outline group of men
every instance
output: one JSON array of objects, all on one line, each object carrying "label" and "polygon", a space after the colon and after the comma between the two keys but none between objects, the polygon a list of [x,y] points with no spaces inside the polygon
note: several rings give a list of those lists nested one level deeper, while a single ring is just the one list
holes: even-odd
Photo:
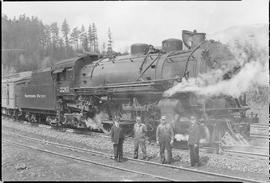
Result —
[{"label": "group of men", "polygon": [[[166,116],[161,116],[160,123],[157,128],[156,133],[156,141],[160,148],[160,159],[162,164],[170,164],[172,160],[172,148],[174,141],[174,132],[171,124],[167,121]],[[191,116],[190,120],[191,122],[191,127],[189,131],[189,135],[188,144],[190,152],[190,160],[191,166],[200,166],[199,157],[199,149],[200,131],[199,133],[200,128],[197,120],[195,116]],[[140,147],[143,157],[141,159],[148,160],[146,152],[146,140],[147,128],[145,124],[143,124],[140,116],[136,116],[136,122],[134,126],[134,159],[138,159],[138,150]],[[116,119],[112,127],[111,132],[111,138],[113,143],[114,155],[115,160],[121,162],[123,159],[123,151],[124,133],[123,129],[119,124],[119,120]],[[165,155],[165,148],[168,155],[166,160]]]}]

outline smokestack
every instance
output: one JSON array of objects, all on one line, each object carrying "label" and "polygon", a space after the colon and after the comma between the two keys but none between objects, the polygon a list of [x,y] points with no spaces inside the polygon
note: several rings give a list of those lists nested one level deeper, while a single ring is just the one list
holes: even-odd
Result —
[{"label": "smokestack", "polygon": [[206,37],[206,34],[204,33],[197,33],[197,32],[195,29],[193,32],[185,30],[183,30],[182,33],[182,39],[184,43],[187,48],[191,49],[197,46],[202,42],[205,41]]},{"label": "smokestack", "polygon": [[195,29],[192,37],[192,46],[191,47],[193,48],[197,46],[202,42],[205,41],[206,37],[206,34],[204,33],[197,33]]}]

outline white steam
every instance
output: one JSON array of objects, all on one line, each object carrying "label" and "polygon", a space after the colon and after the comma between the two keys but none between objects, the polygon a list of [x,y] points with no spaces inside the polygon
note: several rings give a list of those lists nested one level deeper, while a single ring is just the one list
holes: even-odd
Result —
[{"label": "white steam", "polygon": [[94,118],[87,118],[85,121],[85,123],[87,127],[92,129],[101,130],[105,133],[110,133],[105,129],[103,127],[102,121],[108,119],[108,115],[102,111],[100,113],[96,114]]},{"label": "white steam", "polygon": [[[269,88],[269,65],[268,36],[268,29],[264,27],[252,31],[247,31],[246,28],[240,31],[241,33],[233,36],[225,31],[223,34],[232,38],[231,39],[223,40],[226,43],[231,43],[227,45],[229,45],[230,49],[233,53],[236,62],[241,66],[241,70],[229,80],[223,80],[223,76],[228,70],[223,69],[219,69],[200,75],[196,78],[190,78],[186,81],[184,78],[182,82],[177,84],[171,88],[164,92],[163,96],[169,97],[177,93],[186,92],[194,92],[195,94],[207,96],[211,97],[212,96],[227,95],[235,97],[239,97],[243,93],[251,91],[257,91],[259,87]],[[247,34],[248,36],[243,37],[242,34]]]},{"label": "white steam", "polygon": [[188,80],[184,80],[168,90],[164,92],[164,97],[170,97],[176,93],[183,92],[193,92],[199,95],[209,96],[230,95],[228,96],[239,97],[243,93],[257,88],[261,86],[268,86],[269,81],[268,72],[268,62],[263,63],[258,61],[254,61],[245,64],[237,74],[228,80],[222,80],[222,76],[224,73],[221,69],[217,70],[201,75],[197,78],[191,78]]}]

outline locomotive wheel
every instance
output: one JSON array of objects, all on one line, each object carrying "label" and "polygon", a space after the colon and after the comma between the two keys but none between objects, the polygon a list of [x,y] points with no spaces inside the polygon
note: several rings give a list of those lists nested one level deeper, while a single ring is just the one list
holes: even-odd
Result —
[{"label": "locomotive wheel", "polygon": [[16,109],[14,112],[14,120],[18,120],[18,111]]},{"label": "locomotive wheel", "polygon": [[87,128],[86,127],[85,123],[81,122],[78,122],[77,124],[77,128],[81,128],[79,129],[83,128]]}]

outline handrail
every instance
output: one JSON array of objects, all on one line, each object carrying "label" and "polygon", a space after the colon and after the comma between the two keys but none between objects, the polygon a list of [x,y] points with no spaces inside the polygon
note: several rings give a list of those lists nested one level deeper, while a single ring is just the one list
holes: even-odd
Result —
[{"label": "handrail", "polygon": [[155,84],[159,82],[170,81],[177,80],[177,78],[168,78],[170,79],[165,79],[151,80],[145,81],[133,82],[129,82],[119,83],[109,84],[101,86],[93,87],[81,87],[71,88],[73,89],[77,89],[92,88],[101,88],[115,86],[119,86],[119,85],[123,86],[131,84],[144,84],[155,83]]},{"label": "handrail", "polygon": [[186,76],[188,72],[187,71],[188,63],[190,59],[190,58],[196,50],[200,48],[201,45],[207,42],[206,40],[202,42],[197,46],[193,49],[188,58],[186,63],[183,77],[187,77]]},{"label": "handrail", "polygon": [[[158,55],[148,66],[147,68],[146,66],[146,68],[139,76],[136,80],[139,80],[143,75],[152,65],[154,63],[160,58],[161,54],[159,52]],[[140,71],[141,73],[141,68]]]}]

